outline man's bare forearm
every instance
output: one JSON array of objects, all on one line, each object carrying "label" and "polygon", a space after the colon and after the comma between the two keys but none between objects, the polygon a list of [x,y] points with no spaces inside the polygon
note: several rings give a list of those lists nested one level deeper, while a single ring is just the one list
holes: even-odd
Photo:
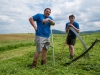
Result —
[{"label": "man's bare forearm", "polygon": [[30,18],[29,19],[30,24],[34,27],[35,30],[37,30],[37,28],[32,17]]},{"label": "man's bare forearm", "polygon": [[55,25],[55,22],[54,21],[49,19],[49,21],[51,25]]},{"label": "man's bare forearm", "polygon": [[78,34],[80,32],[79,28],[78,30],[74,25],[73,28]]}]

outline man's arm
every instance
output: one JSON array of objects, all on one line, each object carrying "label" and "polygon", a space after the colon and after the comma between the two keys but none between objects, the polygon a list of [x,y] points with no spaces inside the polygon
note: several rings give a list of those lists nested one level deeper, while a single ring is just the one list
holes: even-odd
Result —
[{"label": "man's arm", "polygon": [[48,18],[47,18],[43,20],[43,23],[45,23],[49,21],[51,25],[55,25],[55,22],[52,20]]},{"label": "man's arm", "polygon": [[30,24],[34,27],[35,30],[37,30],[37,28],[34,22],[34,20],[31,16],[29,19]]},{"label": "man's arm", "polygon": [[67,25],[70,27],[74,27],[72,28],[78,33],[81,31],[73,25],[71,24]]},{"label": "man's arm", "polygon": [[80,32],[80,30],[74,26],[73,25],[73,29],[78,33]]},{"label": "man's arm", "polygon": [[66,29],[66,33],[68,33],[69,29],[69,25]]},{"label": "man's arm", "polygon": [[69,31],[69,24],[67,22],[65,30],[67,34]]},{"label": "man's arm", "polygon": [[51,25],[55,25],[55,22],[53,20],[49,19],[49,21]]}]

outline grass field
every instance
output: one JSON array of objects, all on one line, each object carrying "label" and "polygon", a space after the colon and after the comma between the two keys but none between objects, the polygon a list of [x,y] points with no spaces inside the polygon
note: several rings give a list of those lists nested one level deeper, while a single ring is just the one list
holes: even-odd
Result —
[{"label": "grass field", "polygon": [[[69,52],[67,44],[62,53],[63,54],[60,54],[63,46],[64,44],[65,39],[65,35],[54,35],[54,42],[55,56],[56,64],[57,65],[53,66],[52,52],[52,48],[50,46],[50,48],[47,55],[47,63],[45,65],[41,66],[40,64],[41,58],[39,58],[37,68],[33,69],[30,69],[30,65],[32,64],[34,52],[35,52],[35,48],[34,35],[32,34],[0,34],[0,75],[100,75],[100,42],[96,43],[96,45],[91,49],[89,53],[90,57],[90,59],[89,59],[85,56],[80,59],[74,63],[69,66],[64,66],[63,64],[69,61]],[[88,47],[90,46],[93,41],[94,41],[97,37],[99,41],[100,39],[100,33],[95,33],[91,34],[81,34],[82,38]],[[77,37],[77,41],[75,47],[75,57],[76,57],[85,51],[81,43]]]}]

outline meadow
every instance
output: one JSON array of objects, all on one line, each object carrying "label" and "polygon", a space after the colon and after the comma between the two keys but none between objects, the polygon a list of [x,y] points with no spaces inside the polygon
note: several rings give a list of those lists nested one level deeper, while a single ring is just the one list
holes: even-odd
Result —
[{"label": "meadow", "polygon": [[[34,39],[34,34],[0,34],[0,75],[100,75],[100,42],[96,43],[96,45],[89,51],[90,59],[87,58],[87,56],[82,57],[82,58],[68,66],[64,66],[63,64],[69,61],[69,52],[67,44],[62,52],[62,49],[65,41],[66,35],[64,34],[54,34],[54,41],[55,59],[55,67],[53,64],[52,51],[52,47],[49,48],[47,56],[47,63],[45,65],[41,66],[40,64],[41,58],[39,58],[37,66],[35,69],[31,69],[30,66],[32,63],[36,45]],[[82,39],[83,39],[87,46],[88,48],[96,38],[99,40],[100,40],[100,33],[93,33],[91,34],[81,34]],[[81,43],[77,37],[77,41],[75,47],[75,57],[79,56],[79,55],[85,51]]]}]

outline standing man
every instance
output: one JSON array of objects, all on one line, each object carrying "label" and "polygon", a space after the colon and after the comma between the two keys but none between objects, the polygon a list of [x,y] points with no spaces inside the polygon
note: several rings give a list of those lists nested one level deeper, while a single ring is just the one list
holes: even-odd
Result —
[{"label": "standing man", "polygon": [[[49,16],[51,13],[51,9],[50,8],[46,8],[44,11],[44,14],[37,14],[29,18],[29,21],[30,23],[34,28],[36,32],[35,35],[36,49],[36,51],[34,56],[33,65],[32,63],[32,68],[35,68],[40,54],[42,51],[42,56],[41,65],[44,65],[46,63],[46,59],[47,51],[49,47],[50,43],[50,37],[49,39],[50,35],[50,29],[51,25],[55,25],[55,24],[51,16]],[[37,27],[34,22],[36,21],[37,25]]]},{"label": "standing man", "polygon": [[70,59],[73,59],[74,53],[74,47],[76,40],[76,36],[73,31],[72,31],[68,28],[72,27],[78,34],[79,32],[79,24],[78,23],[73,20],[75,20],[75,16],[74,15],[70,15],[69,17],[69,21],[71,22],[66,23],[66,33],[68,33],[67,40],[66,40],[69,47],[70,57]]}]

